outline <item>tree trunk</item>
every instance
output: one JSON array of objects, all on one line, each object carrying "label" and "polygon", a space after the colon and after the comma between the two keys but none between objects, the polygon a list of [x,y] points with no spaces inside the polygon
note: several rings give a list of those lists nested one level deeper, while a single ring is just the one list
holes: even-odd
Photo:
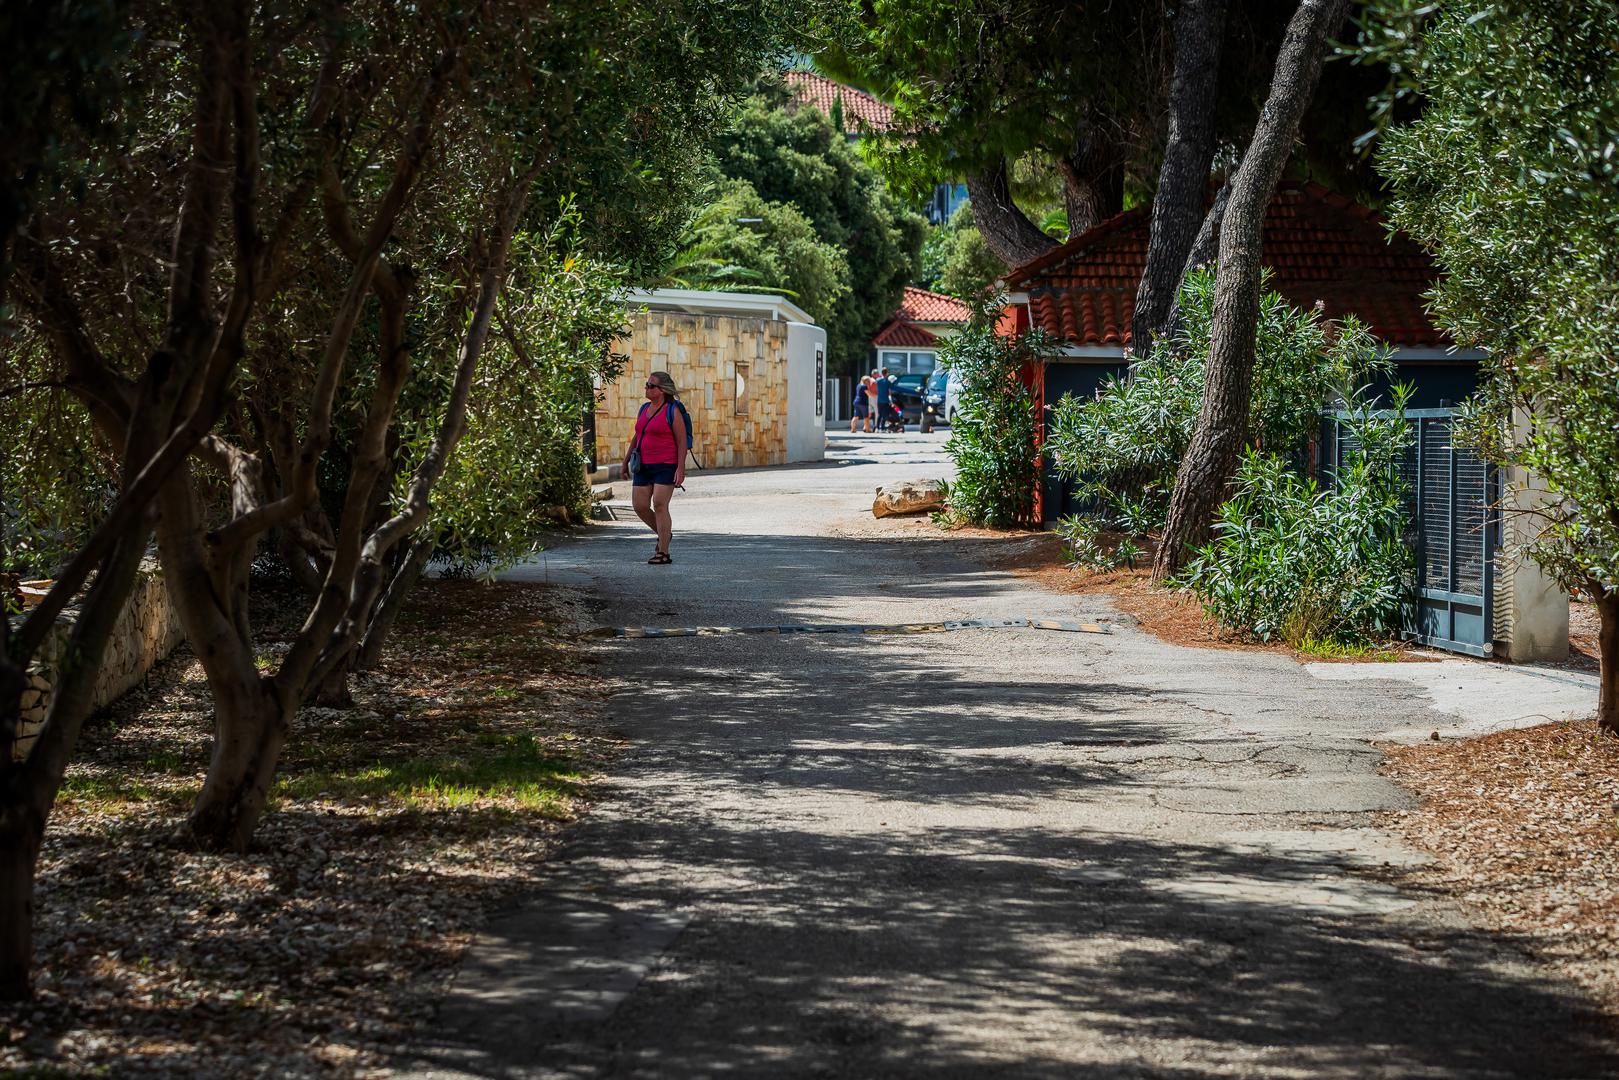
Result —
[{"label": "tree trunk", "polygon": [[35,872],[45,824],[44,817],[29,813],[30,807],[8,806],[0,817],[0,1000],[10,1001],[27,1000],[31,995],[32,931],[35,912],[34,897]]},{"label": "tree trunk", "polygon": [[1162,583],[1178,572],[1192,551],[1205,542],[1235,466],[1249,420],[1259,299],[1264,214],[1290,153],[1299,125],[1318,80],[1328,39],[1342,25],[1349,0],[1301,0],[1281,47],[1270,92],[1250,144],[1234,177],[1221,231],[1210,356],[1207,362],[1203,403],[1193,436],[1179,469],[1153,571],[1154,582]]},{"label": "tree trunk", "polygon": [[[1213,263],[1217,254],[1223,220],[1230,193],[1229,181],[1220,187],[1210,208],[1204,217],[1197,236],[1187,256],[1178,280],[1182,284],[1189,274]],[[1178,288],[1173,295],[1169,313],[1157,335],[1158,339],[1173,342],[1179,334],[1182,316]]]},{"label": "tree trunk", "polygon": [[1082,124],[1077,134],[1074,148],[1057,163],[1064,182],[1064,199],[1069,238],[1080,235],[1120,212],[1123,207],[1125,165],[1122,147],[1116,139],[1112,139],[1099,124]]},{"label": "tree trunk", "polygon": [[0,998],[16,1001],[31,994],[33,881],[45,825],[86,717],[91,711],[96,677],[108,640],[131,591],[146,542],[147,530],[142,526],[121,538],[103,563],[82,606],[70,638],[46,720],[25,760],[11,761],[9,744],[6,760],[0,762]]},{"label": "tree trunk", "polygon": [[1038,228],[1016,205],[1011,194],[1006,165],[1004,159],[997,167],[967,178],[967,186],[973,209],[973,217],[987,245],[1010,268],[1015,268],[1043,254],[1057,246],[1058,242]]},{"label": "tree trunk", "polygon": [[220,692],[226,688],[211,680],[216,700],[213,748],[205,784],[180,835],[206,850],[245,852],[265,807],[279,757],[289,731],[292,709],[276,699],[267,684],[259,683],[242,695]]},{"label": "tree trunk", "polygon": [[1599,645],[1600,674],[1597,716],[1600,728],[1619,736],[1619,592],[1607,591],[1600,594],[1596,602],[1600,618]]},{"label": "tree trunk", "polygon": [[1166,325],[1201,223],[1209,173],[1216,147],[1215,106],[1226,0],[1187,0],[1175,14],[1175,61],[1169,97],[1168,137],[1151,212],[1147,262],[1134,305],[1132,344],[1135,358],[1142,361],[1150,355],[1154,336]]},{"label": "tree trunk", "polygon": [[383,644],[403,606],[405,599],[424,571],[436,545],[432,538],[422,538],[415,541],[400,567],[391,580],[371,619],[355,655],[354,668],[361,671],[371,670],[379,659]]},{"label": "tree trunk", "polygon": [[347,709],[355,704],[349,680],[350,666],[345,662],[338,665],[321,680],[314,696],[315,704],[326,708]]}]

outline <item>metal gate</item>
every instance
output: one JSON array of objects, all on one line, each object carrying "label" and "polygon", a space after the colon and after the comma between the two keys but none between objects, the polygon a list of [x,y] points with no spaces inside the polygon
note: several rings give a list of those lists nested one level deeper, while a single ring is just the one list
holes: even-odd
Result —
[{"label": "metal gate", "polygon": [[[1406,605],[1405,636],[1434,647],[1477,656],[1489,656],[1493,649],[1494,558],[1500,543],[1498,515],[1492,509],[1499,500],[1499,475],[1473,449],[1453,444],[1452,425],[1458,410],[1451,408],[1405,410],[1413,436],[1399,469],[1407,483],[1406,515],[1417,564],[1416,596]],[[1354,439],[1338,422],[1341,412],[1327,414],[1318,445],[1317,465],[1323,484],[1331,484],[1346,452],[1354,450]]]}]

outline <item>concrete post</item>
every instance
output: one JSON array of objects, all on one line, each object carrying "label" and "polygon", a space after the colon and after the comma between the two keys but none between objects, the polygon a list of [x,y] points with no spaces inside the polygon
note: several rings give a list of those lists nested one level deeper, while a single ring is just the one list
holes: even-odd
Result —
[{"label": "concrete post", "polygon": [[1566,659],[1569,651],[1569,595],[1523,552],[1537,536],[1543,524],[1534,509],[1559,501],[1559,496],[1549,490],[1539,478],[1516,466],[1504,471],[1502,542],[1498,556],[1495,601],[1496,654],[1515,662],[1528,662]]}]

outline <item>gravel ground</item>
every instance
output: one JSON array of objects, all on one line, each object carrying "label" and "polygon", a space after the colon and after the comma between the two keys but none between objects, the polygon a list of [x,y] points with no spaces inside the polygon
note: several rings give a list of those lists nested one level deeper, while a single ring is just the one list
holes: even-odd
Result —
[{"label": "gravel ground", "polygon": [[[0,1009],[0,1074],[139,1077],[346,1077],[368,1074],[426,1015],[471,933],[553,849],[562,824],[574,817],[616,743],[596,727],[605,683],[569,642],[578,614],[578,599],[566,589],[435,580],[420,587],[379,672],[356,681],[354,709],[303,709],[282,765],[277,794],[249,854],[208,855],[176,846],[168,839],[200,785],[209,747],[210,706],[198,663],[183,652],[158,669],[148,686],[98,716],[84,737],[49,826],[37,886],[36,1002]],[[273,663],[291,606],[270,610],[262,638],[266,664]]]},{"label": "gravel ground", "polygon": [[1385,773],[1422,798],[1421,806],[1389,815],[1388,825],[1434,857],[1432,866],[1417,873],[1417,881],[1455,896],[1477,920],[1508,936],[1583,986],[1619,1025],[1619,738],[1602,733],[1592,721],[1558,723],[1464,741],[1386,747]]}]

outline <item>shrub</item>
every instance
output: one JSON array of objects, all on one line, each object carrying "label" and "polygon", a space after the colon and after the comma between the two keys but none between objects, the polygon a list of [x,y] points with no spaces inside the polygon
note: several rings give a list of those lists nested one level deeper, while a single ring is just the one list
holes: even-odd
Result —
[{"label": "shrub", "polygon": [[1333,488],[1324,491],[1278,456],[1253,449],[1246,452],[1237,476],[1234,495],[1221,509],[1214,540],[1204,546],[1179,580],[1223,626],[1261,640],[1281,639],[1297,647],[1353,646],[1387,636],[1399,627],[1402,605],[1414,585],[1415,555],[1404,539],[1406,486],[1397,467],[1412,436],[1402,413],[1408,393],[1401,387],[1392,412],[1375,412],[1365,397],[1355,401],[1344,421],[1349,447]]},{"label": "shrub", "polygon": [[[1094,401],[1066,396],[1054,406],[1047,450],[1059,474],[1074,484],[1076,495],[1090,505],[1080,517],[1094,519],[1090,525],[1067,519],[1061,525],[1073,561],[1105,569],[1117,565],[1113,552],[1095,542],[1099,536],[1118,534],[1133,548],[1146,547],[1149,535],[1162,527],[1174,481],[1201,407],[1205,365],[1210,345],[1215,277],[1213,270],[1191,274],[1182,289],[1183,329],[1179,337],[1133,368],[1127,377],[1110,379]],[[1336,327],[1324,321],[1318,311],[1299,310],[1271,291],[1262,298],[1256,347],[1257,359],[1248,443],[1286,454],[1302,447],[1314,436],[1321,406],[1346,386],[1356,386],[1391,364],[1364,327],[1351,319]]]},{"label": "shrub", "polygon": [[[616,379],[625,358],[612,352],[613,341],[628,329],[619,271],[584,254],[579,213],[568,207],[548,231],[514,238],[511,283],[500,311],[499,334],[487,344],[487,374],[476,383],[468,407],[469,426],[435,491],[429,525],[437,539],[436,556],[464,569],[497,570],[530,554],[557,506],[580,518],[588,514],[589,490],[581,428],[584,415],[594,406],[594,382]],[[430,438],[438,422],[438,409],[424,409],[407,445],[414,452]],[[399,498],[409,476],[399,479]]]},{"label": "shrub", "polygon": [[946,448],[956,463],[956,476],[949,493],[949,519],[955,522],[1001,528],[1034,525],[1034,496],[1039,477],[1039,456],[1034,443],[1038,418],[1033,395],[1021,379],[1026,366],[1042,362],[1050,347],[1044,335],[1035,331],[1013,340],[997,334],[988,318],[978,320],[941,348],[940,359],[960,380],[959,408]]},{"label": "shrub", "polygon": [[77,551],[106,514],[118,495],[117,462],[106,445],[98,441],[88,414],[66,395],[36,340],[13,339],[0,342],[6,353],[5,375],[0,378],[0,431],[6,434],[0,446],[0,574],[16,574],[23,578],[48,577]]}]

